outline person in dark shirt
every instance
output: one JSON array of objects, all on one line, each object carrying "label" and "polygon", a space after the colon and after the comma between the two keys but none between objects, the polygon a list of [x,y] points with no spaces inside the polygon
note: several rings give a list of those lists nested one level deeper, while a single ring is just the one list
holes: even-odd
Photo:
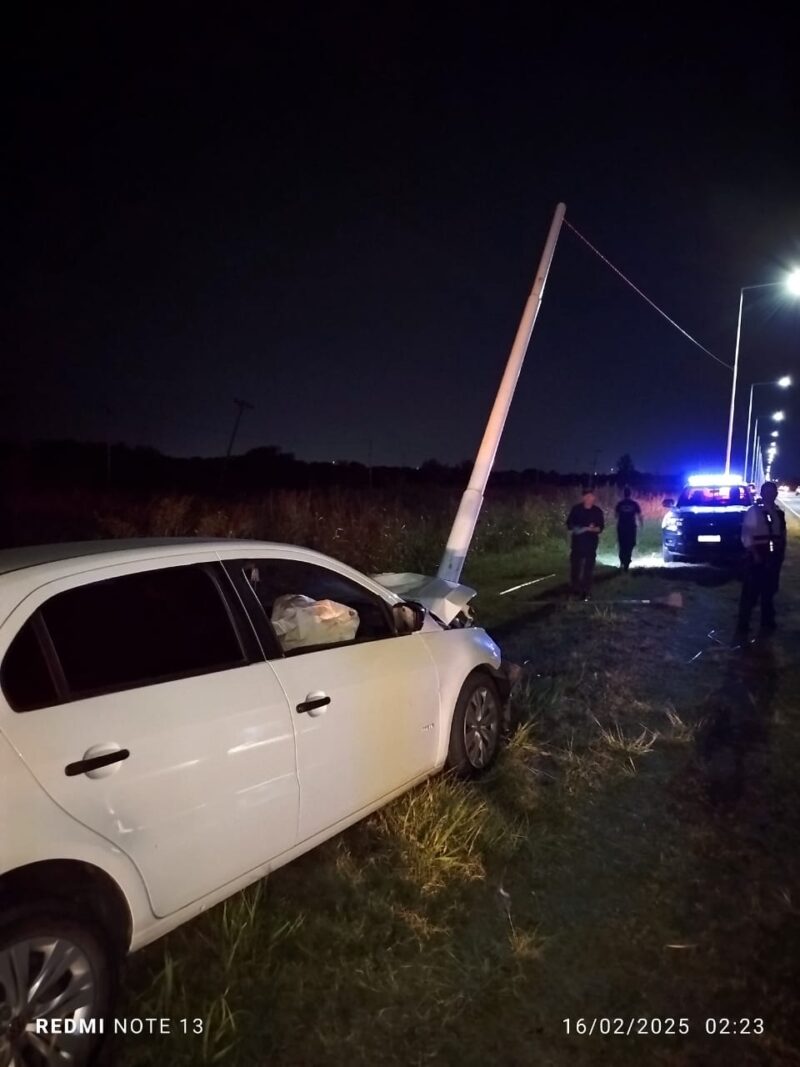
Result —
[{"label": "person in dark shirt", "polygon": [[570,576],[572,591],[586,600],[590,599],[592,577],[600,534],[604,528],[604,513],[595,503],[595,497],[592,489],[586,488],[582,494],[582,503],[575,505],[570,511],[565,524],[571,535],[570,564]]},{"label": "person in dark shirt", "polygon": [[636,544],[637,530],[642,524],[641,508],[637,502],[631,498],[631,489],[625,486],[623,499],[616,504],[615,511],[617,522],[617,535],[620,564],[622,571],[627,571],[630,566],[633,550]]}]

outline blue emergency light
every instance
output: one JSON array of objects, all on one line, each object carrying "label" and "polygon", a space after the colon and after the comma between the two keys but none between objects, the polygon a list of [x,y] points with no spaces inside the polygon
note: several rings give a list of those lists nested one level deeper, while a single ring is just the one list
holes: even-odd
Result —
[{"label": "blue emergency light", "polygon": [[733,474],[698,474],[689,476],[688,480],[688,484],[693,487],[726,487],[742,485],[743,484],[741,476]]}]

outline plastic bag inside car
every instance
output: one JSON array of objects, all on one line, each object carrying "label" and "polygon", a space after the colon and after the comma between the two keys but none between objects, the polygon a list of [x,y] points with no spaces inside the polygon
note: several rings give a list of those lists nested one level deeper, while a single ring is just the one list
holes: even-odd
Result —
[{"label": "plastic bag inside car", "polygon": [[359,613],[348,606],[328,599],[316,600],[301,594],[286,594],[276,598],[272,607],[271,620],[282,647],[286,651],[302,647],[350,641],[355,639],[359,624]]}]

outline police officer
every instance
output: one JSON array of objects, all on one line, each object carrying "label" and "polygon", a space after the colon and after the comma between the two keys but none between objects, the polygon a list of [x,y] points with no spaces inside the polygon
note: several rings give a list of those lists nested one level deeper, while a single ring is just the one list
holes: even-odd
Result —
[{"label": "police officer", "polygon": [[570,564],[570,574],[572,591],[582,597],[585,601],[590,599],[592,577],[600,534],[604,527],[604,513],[595,503],[594,491],[590,488],[585,488],[582,494],[582,503],[575,505],[570,511],[565,524],[571,535]]},{"label": "police officer", "polygon": [[615,511],[617,522],[617,535],[620,564],[622,571],[627,571],[630,566],[633,550],[636,543],[637,531],[642,525],[642,517],[640,505],[631,498],[631,488],[625,486],[623,499],[616,504]]},{"label": "police officer", "polygon": [[747,636],[752,610],[760,599],[761,630],[775,630],[774,597],[778,589],[780,570],[784,559],[786,544],[786,522],[784,513],[776,504],[778,489],[774,482],[768,481],[761,486],[761,501],[747,509],[744,517],[741,538],[746,551],[743,581],[739,610],[737,636],[742,638]]}]

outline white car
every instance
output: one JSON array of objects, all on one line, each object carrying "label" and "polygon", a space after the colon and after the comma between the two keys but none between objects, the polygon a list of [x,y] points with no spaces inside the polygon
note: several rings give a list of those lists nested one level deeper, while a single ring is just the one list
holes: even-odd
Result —
[{"label": "white car", "polygon": [[[3,550],[0,559],[0,1064],[37,1062],[36,1051],[60,1063],[82,1063],[98,1040],[93,1023],[110,1012],[117,961],[345,828],[446,766],[466,774],[486,768],[498,750],[509,683],[498,647],[481,628],[446,625],[430,612],[347,566],[310,550],[254,541],[172,539],[96,542]],[[286,630],[297,604],[318,628]],[[71,1020],[72,1035],[55,1035],[51,1020]]]}]

